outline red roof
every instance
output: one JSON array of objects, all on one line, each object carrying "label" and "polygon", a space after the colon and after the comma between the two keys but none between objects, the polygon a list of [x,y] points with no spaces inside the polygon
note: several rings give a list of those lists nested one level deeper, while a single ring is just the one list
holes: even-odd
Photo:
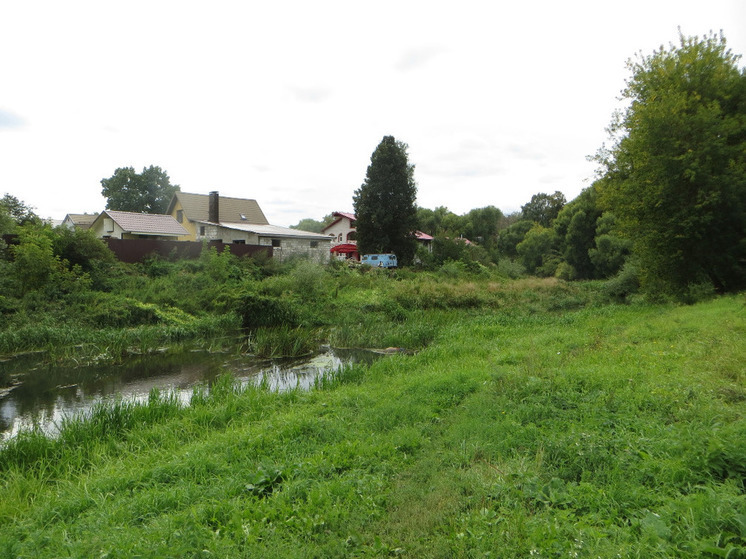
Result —
[{"label": "red roof", "polygon": [[419,231],[415,231],[415,236],[417,240],[425,241],[432,240],[435,238],[423,232]]},{"label": "red roof", "polygon": [[358,249],[356,244],[346,243],[336,245],[330,249],[331,252],[335,252],[337,253],[344,254],[357,253]]}]

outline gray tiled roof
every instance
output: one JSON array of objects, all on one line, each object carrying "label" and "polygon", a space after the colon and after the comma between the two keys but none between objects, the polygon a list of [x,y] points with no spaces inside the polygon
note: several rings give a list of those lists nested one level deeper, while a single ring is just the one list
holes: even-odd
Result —
[{"label": "gray tiled roof", "polygon": [[188,231],[170,215],[156,214],[148,214],[108,210],[103,211],[126,232],[131,233],[159,235],[171,235],[175,236],[184,235],[188,235]]},{"label": "gray tiled roof", "polygon": [[309,239],[331,241],[330,237],[327,235],[284,227],[271,225],[260,225],[243,222],[237,223],[221,223],[220,226],[228,229],[244,231],[254,233],[260,236],[287,237]]},{"label": "gray tiled roof", "polygon": [[[268,225],[269,223],[256,200],[219,196],[219,222],[243,222],[262,225]],[[167,213],[171,213],[176,200],[180,202],[186,217],[192,221],[209,221],[209,195],[188,193],[179,191],[174,194]]]},{"label": "gray tiled roof", "polygon": [[86,214],[88,213],[80,214],[74,213],[70,213],[66,215],[75,226],[81,229],[88,229],[96,219],[98,216],[98,214]]}]

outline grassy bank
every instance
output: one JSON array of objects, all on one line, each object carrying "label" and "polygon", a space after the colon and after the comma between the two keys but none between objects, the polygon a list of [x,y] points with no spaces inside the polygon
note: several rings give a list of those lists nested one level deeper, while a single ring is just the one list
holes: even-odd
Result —
[{"label": "grassy bank", "polygon": [[395,354],[370,366],[347,368],[309,392],[271,393],[259,387],[238,388],[225,378],[209,393],[196,392],[188,409],[157,393],[143,406],[118,405],[99,409],[90,421],[70,423],[57,441],[26,434],[0,453],[0,557],[562,557],[746,557],[746,371],[746,311],[743,297],[727,297],[689,307],[588,305],[589,294],[555,283],[516,288],[483,282],[420,285],[420,292],[389,283],[386,298],[376,299],[376,279],[369,286],[342,287],[332,296],[341,306],[366,305],[382,342],[392,332],[420,332],[425,348],[413,355]]}]

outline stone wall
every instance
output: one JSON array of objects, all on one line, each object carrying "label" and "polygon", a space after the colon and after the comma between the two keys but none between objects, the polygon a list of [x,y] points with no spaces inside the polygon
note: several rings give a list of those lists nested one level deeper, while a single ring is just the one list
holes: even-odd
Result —
[{"label": "stone wall", "polygon": [[[320,263],[327,263],[330,259],[330,251],[331,245],[329,240],[310,240],[306,238],[273,237],[261,237],[259,241],[259,246],[269,246],[273,247],[273,257],[281,261],[293,257],[304,257]],[[275,245],[279,242],[279,246]]]}]

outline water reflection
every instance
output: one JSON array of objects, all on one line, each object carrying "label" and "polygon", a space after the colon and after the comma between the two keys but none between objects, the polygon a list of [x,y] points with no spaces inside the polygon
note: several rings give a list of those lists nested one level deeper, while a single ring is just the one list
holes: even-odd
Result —
[{"label": "water reflection", "polygon": [[208,384],[221,374],[229,372],[242,382],[263,382],[273,390],[283,390],[295,387],[306,389],[311,388],[316,378],[349,363],[358,362],[371,363],[378,355],[374,353],[362,350],[336,350],[328,349],[315,356],[301,360],[264,360],[246,356],[232,356],[202,352],[187,352],[165,355],[155,355],[133,358],[123,365],[103,365],[80,367],[42,365],[40,355],[20,356],[0,363],[0,440],[12,436],[22,429],[37,425],[46,432],[53,433],[65,418],[85,412],[103,400],[120,397],[136,400],[144,400],[153,388],[174,392],[187,403],[194,387],[201,384]]}]

